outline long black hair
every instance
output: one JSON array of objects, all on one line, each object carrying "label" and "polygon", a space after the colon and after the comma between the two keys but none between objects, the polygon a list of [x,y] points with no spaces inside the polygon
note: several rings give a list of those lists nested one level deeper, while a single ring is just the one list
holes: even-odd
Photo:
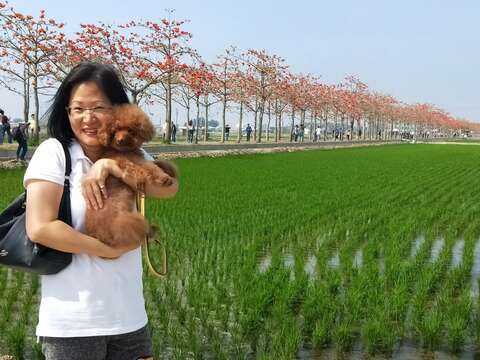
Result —
[{"label": "long black hair", "polygon": [[103,91],[113,105],[127,103],[129,102],[126,92],[114,67],[110,65],[93,62],[82,62],[75,66],[64,79],[60,85],[47,112],[48,122],[47,126],[49,136],[54,138],[67,145],[71,143],[75,136],[71,127],[66,108],[69,104],[72,89],[78,84],[91,81],[96,83]]}]

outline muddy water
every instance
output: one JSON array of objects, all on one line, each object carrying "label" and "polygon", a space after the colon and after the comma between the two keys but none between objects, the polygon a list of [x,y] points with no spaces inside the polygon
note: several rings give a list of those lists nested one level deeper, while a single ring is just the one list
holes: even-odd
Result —
[{"label": "muddy water", "polygon": [[264,255],[260,260],[258,266],[258,270],[260,273],[264,273],[267,271],[271,264],[271,255],[267,254],[268,255]]},{"label": "muddy water", "polygon": [[[432,352],[419,347],[419,345],[408,340],[404,340],[401,344],[396,347],[391,355],[379,355],[371,356],[364,352],[362,348],[361,340],[359,338],[356,342],[352,351],[345,353],[339,353],[335,349],[331,348],[319,350],[310,348],[306,346],[301,348],[297,355],[297,359],[325,360],[335,359],[364,360],[384,360],[388,359],[403,360],[416,359],[427,360],[472,360],[476,359],[480,360],[480,349],[473,346],[466,347],[465,350],[458,354],[452,354],[445,350]],[[479,283],[480,275],[480,239],[475,243],[474,254],[474,260],[471,273],[471,289],[473,298],[480,295]],[[461,263],[464,256],[465,241],[460,239],[455,242],[452,251],[452,255],[451,268],[457,268]],[[444,239],[440,238],[433,242],[430,254],[430,260],[432,263],[437,261],[445,245]],[[315,256],[310,254],[307,259],[305,265],[305,271],[311,279],[315,276],[317,269],[317,260]],[[422,235],[415,240],[410,253],[410,259],[414,258],[425,242],[425,238]],[[265,272],[271,264],[271,255],[267,254],[259,259],[258,271]],[[356,252],[352,261],[354,266],[361,269],[363,264],[363,251],[360,247]],[[340,266],[340,260],[339,253],[337,252],[328,260],[328,266],[337,270]],[[286,254],[283,258],[285,268],[293,268],[294,264],[294,257],[290,254]],[[383,259],[379,259],[379,266],[382,267],[383,263]]]},{"label": "muddy water", "polygon": [[452,354],[445,351],[432,351],[420,348],[410,340],[406,340],[400,345],[395,348],[392,354],[388,355],[370,355],[364,352],[360,341],[355,344],[352,351],[342,353],[338,352],[334,349],[323,349],[321,350],[304,348],[300,349],[297,355],[297,359],[307,360],[391,360],[451,360],[480,360],[480,352],[474,348],[469,348],[458,354]]},{"label": "muddy water", "polygon": [[328,261],[328,266],[329,266],[334,269],[338,269],[340,266],[340,259],[339,254],[337,251],[334,256]]},{"label": "muddy water", "polygon": [[415,258],[418,252],[424,243],[425,241],[425,239],[423,235],[415,239],[415,242],[411,250],[410,258],[413,259]]},{"label": "muddy water", "polygon": [[442,250],[444,246],[445,242],[443,238],[442,238],[434,241],[431,251],[431,255],[430,262],[433,263],[437,261]]},{"label": "muddy water", "polygon": [[363,249],[358,249],[355,254],[353,262],[353,266],[358,269],[361,269],[363,264]]},{"label": "muddy water", "polygon": [[471,273],[471,287],[472,297],[477,298],[479,295],[479,287],[478,280],[480,276],[480,240],[478,240],[475,246],[474,251],[474,260]]},{"label": "muddy water", "polygon": [[454,269],[458,267],[461,263],[463,258],[465,242],[462,238],[456,242],[452,250],[452,259],[451,268]]},{"label": "muddy water", "polygon": [[317,258],[313,255],[309,255],[309,256],[305,265],[305,271],[310,279],[312,279],[316,276]]}]

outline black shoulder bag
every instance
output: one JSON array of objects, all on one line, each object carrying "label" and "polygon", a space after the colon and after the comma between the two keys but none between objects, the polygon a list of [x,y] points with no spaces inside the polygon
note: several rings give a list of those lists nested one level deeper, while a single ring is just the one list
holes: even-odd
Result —
[{"label": "black shoulder bag", "polygon": [[[31,241],[26,234],[26,229],[25,214],[27,193],[25,191],[10,204],[0,215],[0,265],[4,265],[18,270],[31,272],[44,275],[56,274],[70,264],[72,260],[72,254],[49,248]],[[72,226],[70,199],[70,187],[69,178],[71,170],[71,161],[69,152],[67,146],[62,144],[65,154],[66,163],[64,188],[59,210],[58,219]]]}]

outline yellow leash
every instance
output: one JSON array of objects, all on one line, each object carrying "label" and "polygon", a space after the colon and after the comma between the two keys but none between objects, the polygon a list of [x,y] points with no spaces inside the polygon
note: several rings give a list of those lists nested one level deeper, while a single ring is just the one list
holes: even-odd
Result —
[{"label": "yellow leash", "polygon": [[[168,267],[166,247],[164,244],[161,248],[162,256],[162,268],[160,271],[155,268],[152,263],[150,257],[150,240],[147,235],[145,242],[143,247],[145,251],[145,256],[148,266],[150,270],[155,276],[163,278],[167,275],[168,271]],[[145,192],[141,190],[137,192],[137,208],[140,212],[143,217],[145,217]],[[158,243],[161,244],[158,240],[154,240]]]}]

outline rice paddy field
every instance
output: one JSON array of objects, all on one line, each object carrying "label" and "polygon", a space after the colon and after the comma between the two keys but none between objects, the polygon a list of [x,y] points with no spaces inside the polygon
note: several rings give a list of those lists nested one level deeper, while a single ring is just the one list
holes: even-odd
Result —
[{"label": "rice paddy field", "polygon": [[[475,146],[406,144],[358,148],[177,160],[180,171],[180,190],[175,199],[147,201],[148,217],[159,226],[169,253],[170,274],[164,281],[150,275],[145,267],[144,289],[156,359],[320,359],[343,358],[366,359],[372,357],[404,359],[445,358],[476,358],[479,352],[480,326],[479,278],[480,272],[480,198],[478,185],[480,176],[480,148]],[[39,347],[35,344],[34,329],[37,320],[39,277],[0,268],[0,353],[28,359],[41,358]],[[1,174],[0,204],[2,208],[21,191],[22,170],[4,170]]]}]

